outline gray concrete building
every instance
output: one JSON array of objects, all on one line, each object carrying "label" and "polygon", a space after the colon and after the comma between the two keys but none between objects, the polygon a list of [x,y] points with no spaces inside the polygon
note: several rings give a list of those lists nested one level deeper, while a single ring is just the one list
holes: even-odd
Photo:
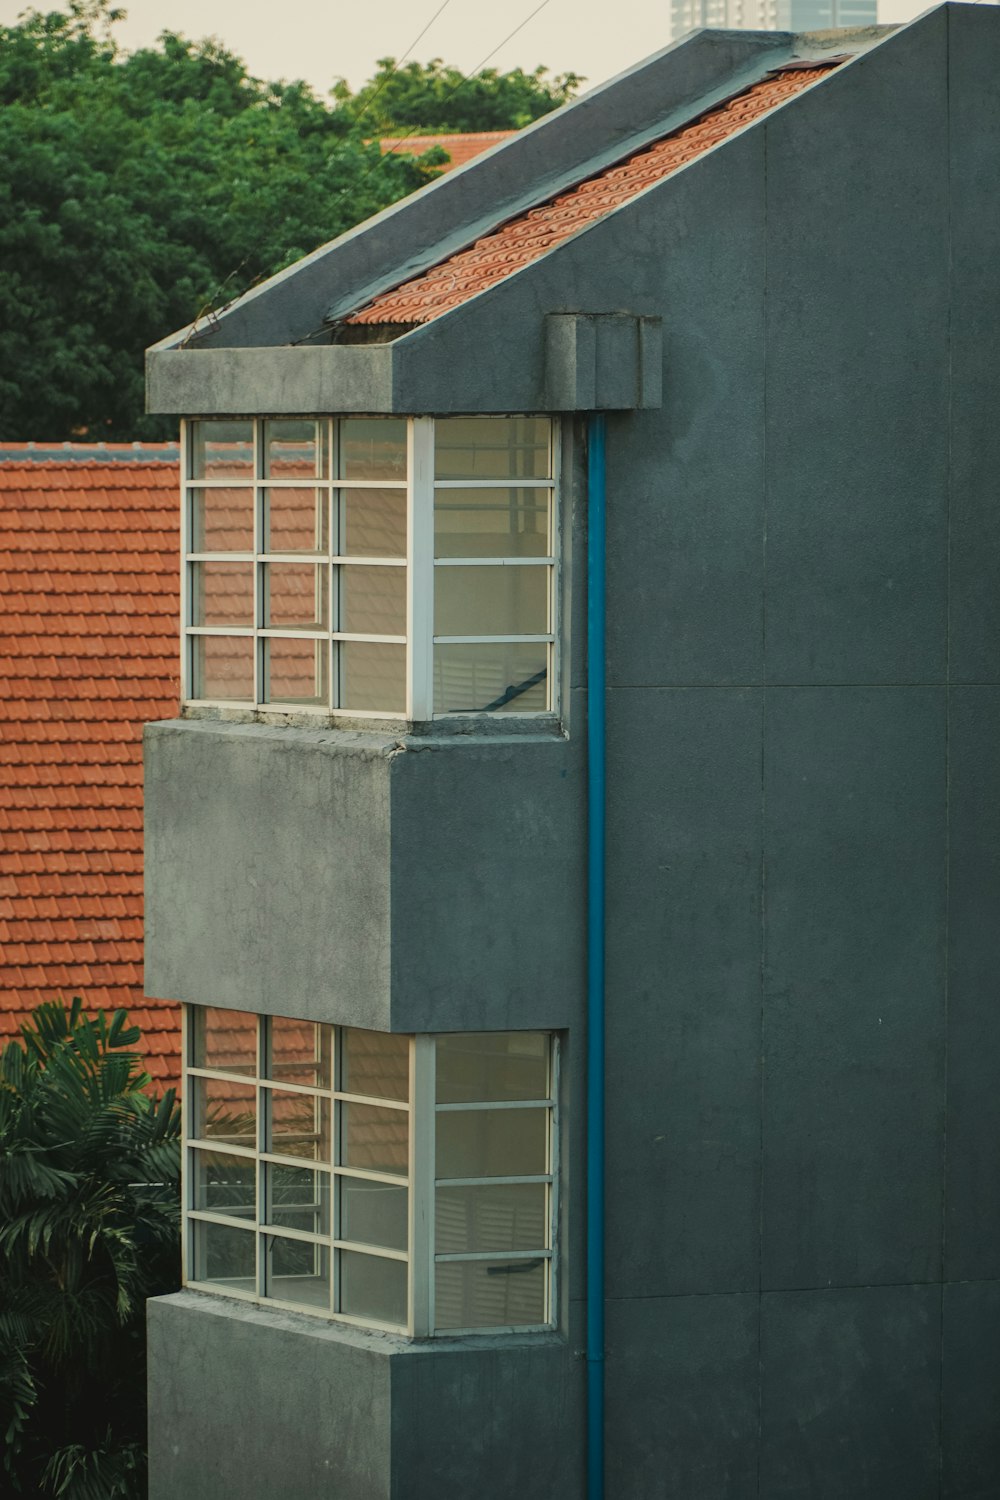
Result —
[{"label": "gray concrete building", "polygon": [[185,1290],[149,1306],[151,1500],[425,1500],[649,1500],[986,1500],[1000,1492],[1000,1029],[996,994],[1000,939],[1000,525],[997,508],[1000,14],[987,6],[944,5],[902,28],[828,34],[699,31],[358,228],[149,354],[149,407],[184,417],[184,689],[179,717],[146,729],[147,993],[186,1002]]}]

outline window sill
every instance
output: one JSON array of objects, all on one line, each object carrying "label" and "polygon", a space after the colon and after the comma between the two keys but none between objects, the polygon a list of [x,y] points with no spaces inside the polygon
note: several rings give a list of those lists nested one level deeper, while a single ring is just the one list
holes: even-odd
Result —
[{"label": "window sill", "polygon": [[495,740],[509,738],[550,740],[567,738],[562,720],[554,712],[525,715],[499,714],[462,714],[444,715],[424,723],[414,723],[402,717],[350,716],[339,713],[334,715],[320,710],[291,710],[228,708],[222,705],[181,704],[179,718],[185,721],[200,721],[216,724],[261,725],[273,728],[298,728],[310,730],[335,730],[354,734],[367,731],[380,736],[396,735],[410,743],[414,741]]}]

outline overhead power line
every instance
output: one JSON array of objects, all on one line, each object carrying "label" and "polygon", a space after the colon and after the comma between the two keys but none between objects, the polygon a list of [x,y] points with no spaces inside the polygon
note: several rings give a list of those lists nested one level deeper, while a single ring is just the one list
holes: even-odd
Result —
[{"label": "overhead power line", "polygon": [[[445,104],[542,11],[550,4],[551,0],[542,1],[448,91],[439,103]],[[374,172],[380,169],[390,156],[398,153],[398,148],[415,135],[423,133],[420,126],[414,126],[405,135],[394,139],[392,149],[381,154],[359,178],[343,189],[335,196],[339,198],[355,193]],[[406,59],[451,0],[445,0],[421,31],[408,50],[383,80],[376,91],[366,103],[358,117],[360,119],[373,102],[379,91],[385,87],[396,70]],[[201,311],[191,326],[181,347],[186,347],[197,334],[202,317],[211,327],[223,309]],[[325,323],[293,342],[299,344],[306,342],[325,329]],[[225,281],[232,280],[233,272]],[[254,284],[265,278],[258,277]]]},{"label": "overhead power line", "polygon": [[399,68],[412,54],[416,47],[430,29],[434,23],[452,1],[444,0],[435,12],[400,58],[394,61],[392,67],[384,77],[367,101],[357,117],[357,121],[360,121]]}]

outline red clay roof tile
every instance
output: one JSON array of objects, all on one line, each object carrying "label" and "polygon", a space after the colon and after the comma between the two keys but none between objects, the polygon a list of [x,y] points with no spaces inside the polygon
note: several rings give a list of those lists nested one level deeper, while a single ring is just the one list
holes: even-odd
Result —
[{"label": "red clay roof tile", "polygon": [[825,65],[783,69],[636,154],[521,215],[426,272],[382,294],[343,321],[349,326],[384,325],[419,326],[458,306],[535,259],[690,162],[718,143],[813,83],[844,59],[836,58]]},{"label": "red clay roof tile", "polygon": [[172,715],[177,707],[177,464],[171,449],[54,447],[0,447],[0,574],[4,619],[0,671],[0,1042],[10,1037],[39,1001],[80,995],[88,1012],[125,1007],[143,1031],[148,1070],[158,1086],[176,1083],[179,1063],[179,1008],[144,997],[141,977],[142,931],[141,725],[144,720]]},{"label": "red clay roof tile", "polygon": [[516,131],[504,130],[500,131],[448,134],[429,134],[382,138],[379,143],[383,155],[393,154],[419,156],[438,146],[448,153],[449,161],[439,168],[442,173],[463,165],[480,154],[512,136]]}]

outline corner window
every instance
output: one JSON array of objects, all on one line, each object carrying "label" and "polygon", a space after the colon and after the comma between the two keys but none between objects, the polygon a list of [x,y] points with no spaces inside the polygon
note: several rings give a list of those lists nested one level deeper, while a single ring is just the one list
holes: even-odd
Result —
[{"label": "corner window", "polygon": [[553,423],[543,417],[416,418],[323,418],[194,421],[184,424],[184,699],[190,704],[421,721],[440,715],[468,713],[546,714],[555,708],[556,517]]},{"label": "corner window", "polygon": [[203,1289],[413,1336],[548,1328],[554,1324],[554,1228],[556,1220],[556,1042],[548,1032],[401,1036],[195,1006],[188,1007],[185,1082],[185,1284]]}]

